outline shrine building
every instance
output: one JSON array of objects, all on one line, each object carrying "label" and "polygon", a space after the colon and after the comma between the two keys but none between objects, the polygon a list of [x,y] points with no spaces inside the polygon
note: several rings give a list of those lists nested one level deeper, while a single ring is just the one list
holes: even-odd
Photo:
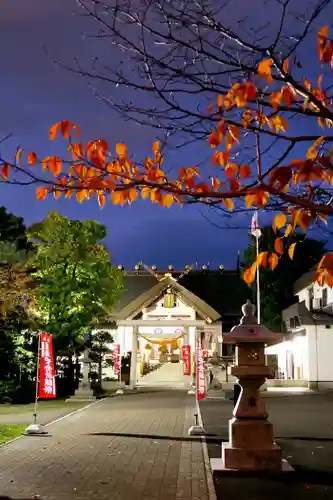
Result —
[{"label": "shrine building", "polygon": [[244,282],[237,271],[224,270],[222,266],[217,271],[204,266],[199,270],[186,269],[181,271],[176,271],[170,265],[168,270],[157,270],[155,266],[148,270],[137,266],[134,270],[124,271],[124,286],[116,306],[103,324],[99,324],[98,330],[107,330],[113,335],[114,343],[120,345],[121,356],[131,353],[129,385],[133,387],[138,384],[142,376],[142,365],[147,362],[151,365],[165,362],[178,363],[181,359],[181,349],[183,345],[190,346],[191,360],[194,359],[196,339],[200,339],[203,350],[208,351],[206,355],[232,356],[233,347],[221,343],[221,335],[240,322],[241,307],[251,295],[251,291]]}]

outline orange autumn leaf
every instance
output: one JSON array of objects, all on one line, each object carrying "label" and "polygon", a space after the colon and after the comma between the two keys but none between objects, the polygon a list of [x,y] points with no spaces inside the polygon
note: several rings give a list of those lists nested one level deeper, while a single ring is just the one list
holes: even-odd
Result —
[{"label": "orange autumn leaf", "polygon": [[270,85],[273,81],[272,74],[271,75],[273,59],[264,59],[259,63],[258,68],[258,72],[259,76],[267,80],[267,81]]},{"label": "orange autumn leaf", "polygon": [[253,118],[253,113],[251,109],[246,109],[242,115],[242,126],[243,128],[247,128],[251,123]]},{"label": "orange autumn leaf", "polygon": [[105,201],[106,199],[104,194],[100,193],[98,195],[98,203],[101,209],[105,206]]},{"label": "orange autumn leaf", "polygon": [[156,153],[160,151],[160,143],[159,141],[155,141],[152,146],[152,152],[156,154]]},{"label": "orange autumn leaf", "polygon": [[287,222],[287,218],[285,214],[281,213],[280,213],[276,215],[274,219],[273,224],[272,226],[275,232],[285,226]]},{"label": "orange autumn leaf", "polygon": [[54,140],[56,137],[59,131],[61,125],[59,124],[61,123],[56,123],[52,125],[49,130],[49,136],[50,140]]},{"label": "orange autumn leaf", "polygon": [[238,172],[238,168],[237,164],[233,163],[228,163],[225,168],[225,172],[227,177],[230,178],[234,177]]},{"label": "orange autumn leaf", "polygon": [[318,53],[320,61],[322,61],[324,56],[325,50],[328,34],[328,26],[324,26],[319,30],[317,38],[318,44]]},{"label": "orange autumn leaf", "polygon": [[272,270],[274,270],[278,264],[279,260],[279,258],[277,254],[276,253],[272,253],[269,258],[269,264]]},{"label": "orange autumn leaf", "polygon": [[221,144],[222,140],[222,133],[217,130],[214,130],[209,134],[208,138],[208,142],[210,146],[212,149],[215,148]]},{"label": "orange autumn leaf", "polygon": [[221,110],[223,106],[223,99],[224,99],[222,95],[218,95],[216,99],[217,107],[218,105],[219,110]]},{"label": "orange autumn leaf", "polygon": [[234,208],[234,201],[230,198],[224,198],[223,201],[224,206],[229,210],[232,211]]},{"label": "orange autumn leaf", "polygon": [[127,155],[127,149],[126,144],[122,143],[117,143],[116,146],[116,152],[119,157],[126,157]]},{"label": "orange autumn leaf", "polygon": [[226,166],[228,162],[230,155],[230,153],[229,152],[219,151],[215,151],[212,156],[212,162],[214,165],[221,166]]},{"label": "orange autumn leaf", "polygon": [[61,159],[55,156],[51,156],[49,160],[49,169],[51,172],[55,177],[59,176],[62,170],[62,163]]},{"label": "orange autumn leaf", "polygon": [[76,201],[79,201],[77,202],[82,203],[86,198],[86,191],[82,189],[76,192]]},{"label": "orange autumn leaf", "polygon": [[128,193],[128,198],[129,202],[131,202],[135,201],[138,197],[138,193],[137,189],[133,187],[133,188],[130,189]]},{"label": "orange autumn leaf", "polygon": [[36,197],[38,201],[43,200],[47,197],[48,192],[48,188],[46,187],[41,186],[36,189]]},{"label": "orange autumn leaf", "polygon": [[239,171],[240,177],[245,179],[249,177],[250,177],[251,173],[251,168],[247,165],[242,165],[239,167]]},{"label": "orange autumn leaf", "polygon": [[67,120],[63,120],[60,124],[61,132],[64,138],[65,139],[69,139],[70,136],[71,126],[70,122]]},{"label": "orange autumn leaf", "polygon": [[208,105],[206,109],[207,114],[210,114],[213,109],[214,105],[212,103]]},{"label": "orange autumn leaf", "polygon": [[286,73],[288,72],[289,63],[288,59],[285,59],[282,66],[283,72]]},{"label": "orange autumn leaf", "polygon": [[271,122],[273,128],[275,128],[275,131],[278,132],[283,131],[287,131],[288,129],[288,121],[283,116],[279,115],[276,115],[272,117]]},{"label": "orange autumn leaf", "polygon": [[15,162],[18,163],[19,163],[23,150],[21,147],[19,147],[16,152],[15,158]]},{"label": "orange autumn leaf", "polygon": [[28,162],[33,168],[35,165],[37,160],[37,156],[35,152],[28,152]]},{"label": "orange autumn leaf", "polygon": [[270,103],[275,110],[276,110],[279,108],[281,101],[282,97],[282,93],[280,92],[272,92],[270,95]]},{"label": "orange autumn leaf", "polygon": [[147,186],[143,186],[141,189],[141,195],[142,199],[147,199],[149,195],[150,191],[150,188]]},{"label": "orange autumn leaf", "polygon": [[292,259],[293,259],[295,249],[296,245],[296,241],[295,243],[291,244],[288,250],[288,254],[291,260]]},{"label": "orange autumn leaf", "polygon": [[61,196],[61,191],[57,190],[56,189],[53,193],[54,197],[55,200],[59,199]]},{"label": "orange autumn leaf", "polygon": [[287,86],[286,86],[281,89],[281,96],[282,100],[287,106],[291,106],[293,103],[295,99],[295,97],[294,92],[291,87]]},{"label": "orange autumn leaf", "polygon": [[5,162],[2,166],[2,168],[1,173],[2,177],[5,181],[8,180],[10,173],[10,168],[8,164],[6,163]]},{"label": "orange autumn leaf", "polygon": [[251,267],[245,270],[243,276],[243,280],[249,285],[253,283],[255,279],[257,266],[257,265],[256,261]]},{"label": "orange autumn leaf", "polygon": [[229,133],[233,141],[238,143],[240,140],[240,130],[237,126],[231,125],[228,128]]},{"label": "orange autumn leaf", "polygon": [[162,195],[161,201],[161,205],[165,207],[170,208],[173,204],[175,200],[173,195],[169,193]]},{"label": "orange autumn leaf", "polygon": [[282,255],[283,253],[283,239],[281,238],[277,238],[274,243],[274,249],[277,254]]},{"label": "orange autumn leaf", "polygon": [[265,268],[267,267],[267,263],[268,253],[267,251],[259,253],[259,254],[256,259],[256,261],[257,265],[262,267]]}]

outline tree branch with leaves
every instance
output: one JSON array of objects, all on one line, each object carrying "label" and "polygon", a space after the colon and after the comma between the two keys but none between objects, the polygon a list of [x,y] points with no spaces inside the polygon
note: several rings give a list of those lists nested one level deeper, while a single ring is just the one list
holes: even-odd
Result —
[{"label": "tree branch with leaves", "polygon": [[[92,69],[85,69],[78,63],[67,69],[88,79],[96,95],[115,111],[141,125],[148,125],[158,130],[159,137],[152,144],[152,152],[140,162],[134,162],[126,144],[118,142],[113,149],[105,139],[98,139],[82,144],[78,126],[67,119],[50,127],[50,139],[54,141],[60,133],[67,142],[68,156],[39,158],[36,153],[18,149],[14,163],[1,160],[3,181],[15,184],[37,184],[37,198],[41,200],[52,194],[56,199],[63,196],[82,202],[96,196],[102,208],[108,198],[113,204],[133,203],[140,197],[166,207],[176,204],[200,203],[235,213],[239,210],[277,210],[273,225],[275,230],[283,233],[276,238],[273,252],[262,252],[254,263],[243,275],[248,284],[254,280],[257,266],[275,268],[286,248],[291,259],[295,248],[289,237],[297,230],[305,231],[319,219],[324,224],[333,213],[333,182],[332,145],[333,140],[332,73],[333,42],[330,38],[328,27],[322,27],[317,34],[318,64],[300,57],[298,51],[320,19],[329,9],[330,0],[322,0],[298,7],[289,0],[271,0],[272,20],[260,27],[249,14],[227,25],[225,20],[232,11],[235,1],[229,0],[222,5],[204,0],[177,2],[178,1],[145,0],[139,3],[123,0],[77,0],[82,12],[96,23],[97,30],[92,36],[119,49],[124,55],[124,61],[115,56],[110,63],[96,57]],[[211,151],[211,167],[183,166],[176,172],[168,166],[168,149],[206,140]],[[333,285],[333,254],[328,254],[320,262],[316,277],[318,283]],[[126,98],[120,102],[101,93],[96,87],[99,83],[126,87]]]}]

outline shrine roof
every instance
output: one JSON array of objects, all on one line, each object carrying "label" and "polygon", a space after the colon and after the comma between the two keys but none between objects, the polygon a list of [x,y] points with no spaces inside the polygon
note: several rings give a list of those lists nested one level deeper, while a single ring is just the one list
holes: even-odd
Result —
[{"label": "shrine roof", "polygon": [[247,299],[251,297],[251,291],[236,271],[222,270],[211,270],[193,270],[184,274],[184,270],[171,270],[160,271],[156,270],[153,274],[145,270],[132,270],[124,272],[124,288],[120,295],[116,308],[111,313],[116,315],[132,302],[146,292],[149,296],[149,291],[155,287],[166,274],[171,275],[179,285],[200,299],[217,312],[220,316],[225,317],[231,316],[240,317],[241,313],[241,307]]}]

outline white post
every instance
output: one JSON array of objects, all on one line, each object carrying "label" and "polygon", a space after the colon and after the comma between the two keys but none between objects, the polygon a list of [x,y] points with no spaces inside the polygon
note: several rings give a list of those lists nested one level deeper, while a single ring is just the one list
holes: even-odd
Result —
[{"label": "white post", "polygon": [[137,350],[138,352],[137,345],[137,328],[133,326],[132,339],[132,348],[131,357],[130,378],[130,388],[133,389],[135,388],[137,379]]},{"label": "white post", "polygon": [[[256,275],[257,295],[257,323],[260,324],[261,320],[261,313],[260,294],[260,275],[259,266],[258,264],[256,271]],[[257,228],[256,237],[256,256],[258,259],[259,251],[259,240],[260,234],[259,236],[259,231]]]},{"label": "white post", "polygon": [[[256,241],[256,260],[258,259],[259,253],[259,239],[261,235],[261,231],[259,227],[258,210],[256,210],[252,218],[251,225],[251,234],[255,237]],[[257,266],[256,271],[256,287],[257,291],[256,296],[257,294],[257,322],[259,325],[261,321],[260,294],[260,275],[259,266]]]},{"label": "white post", "polygon": [[40,366],[40,359],[41,339],[41,335],[39,332],[38,337],[38,350],[37,359],[36,378],[35,398],[34,411],[34,422],[35,426],[37,422],[37,415],[38,399],[38,395],[40,378],[39,374]]}]

